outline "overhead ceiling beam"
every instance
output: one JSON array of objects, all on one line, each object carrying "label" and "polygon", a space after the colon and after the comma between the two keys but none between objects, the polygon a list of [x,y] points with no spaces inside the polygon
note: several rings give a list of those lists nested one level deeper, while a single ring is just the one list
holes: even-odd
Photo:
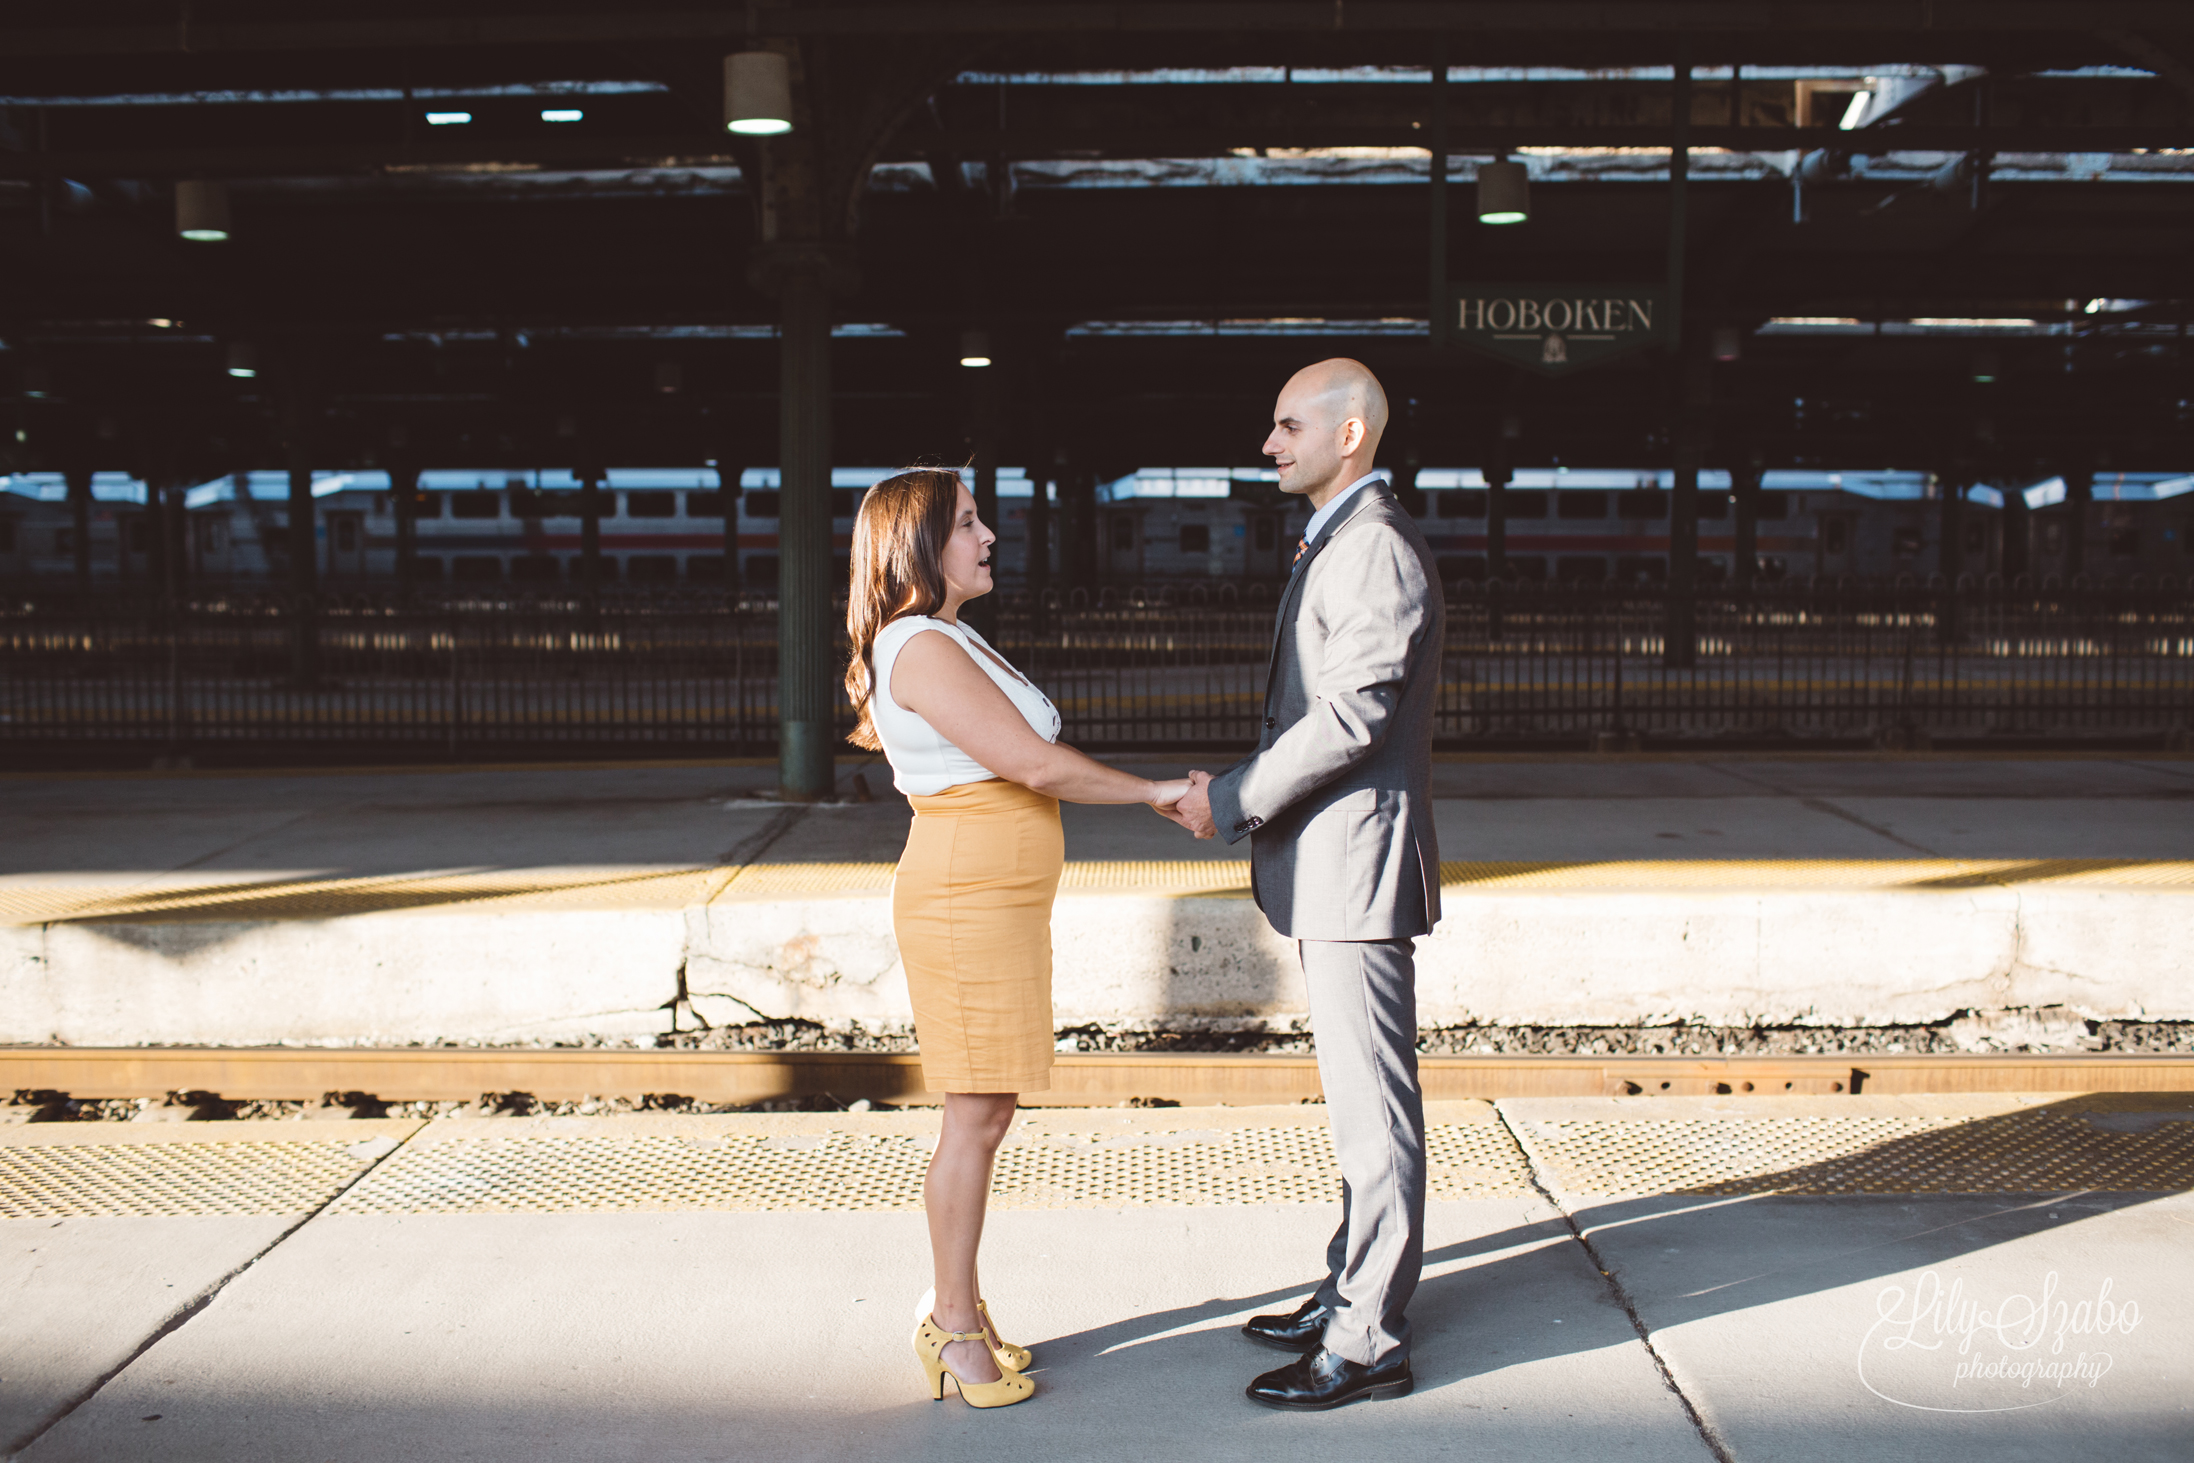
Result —
[{"label": "overhead ceiling beam", "polygon": [[2184,0],[1813,0],[1762,6],[1726,0],[1670,0],[1648,5],[1625,0],[1158,0],[1154,3],[980,3],[825,4],[762,0],[747,6],[688,12],[451,16],[259,23],[211,23],[195,20],[186,6],[175,24],[16,28],[0,32],[0,58],[500,47],[738,39],[754,35],[1022,35],[1106,33],[1255,35],[1278,33],[1538,33],[1556,37],[1580,33],[1833,34],[1944,39],[2025,33],[2176,32],[2188,27]]},{"label": "overhead ceiling beam", "polygon": [[[394,168],[455,168],[507,164],[547,167],[735,166],[737,159],[713,134],[527,140],[318,144],[259,147],[193,147],[0,153],[0,178],[290,177],[337,176]],[[941,147],[958,156],[996,155],[1017,161],[1069,158],[1136,159],[1219,156],[1239,148],[1423,147],[1423,135],[1402,125],[1247,123],[1237,126],[1189,128],[947,130],[884,149],[885,160],[925,156]],[[1871,157],[1894,152],[2122,153],[2143,149],[2194,146],[2194,120],[2126,126],[2023,128],[1924,126],[1857,131],[1822,128],[1693,127],[1691,146],[1745,152],[1832,150]],[[1667,128],[1557,125],[1514,127],[1450,125],[1450,151],[1456,155],[1531,147],[1652,148],[1668,146]]]}]

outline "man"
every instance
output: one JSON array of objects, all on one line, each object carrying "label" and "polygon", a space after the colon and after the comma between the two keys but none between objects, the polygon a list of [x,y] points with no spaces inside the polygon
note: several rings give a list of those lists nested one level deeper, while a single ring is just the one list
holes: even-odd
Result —
[{"label": "man", "polygon": [[1297,939],[1343,1187],[1343,1218],[1327,1249],[1328,1277],[1295,1313],[1253,1318],[1244,1335],[1301,1358],[1250,1383],[1248,1396],[1272,1407],[1314,1411],[1411,1390],[1407,1305],[1422,1268],[1425,1175],[1424,1128],[1417,1072],[1413,942],[1439,920],[1439,864],[1429,792],[1430,744],[1444,628],[1444,604],[1430,548],[1372,465],[1389,412],[1380,382],[1358,361],[1334,358],[1300,370],[1281,391],[1264,451],[1277,465],[1282,491],[1307,497],[1315,510],[1280,602],[1260,739],[1254,754],[1215,778],[1197,772],[1174,817],[1202,838],[1251,839],[1254,896],[1277,932]]}]

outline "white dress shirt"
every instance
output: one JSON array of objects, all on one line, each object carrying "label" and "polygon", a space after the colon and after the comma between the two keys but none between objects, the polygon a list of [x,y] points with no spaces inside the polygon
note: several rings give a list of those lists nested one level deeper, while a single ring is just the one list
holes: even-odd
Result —
[{"label": "white dress shirt", "polygon": [[1313,542],[1326,523],[1336,516],[1344,504],[1359,490],[1371,482],[1384,480],[1386,476],[1383,470],[1376,470],[1361,477],[1337,494],[1314,512],[1302,536],[1302,541],[1307,544]]}]

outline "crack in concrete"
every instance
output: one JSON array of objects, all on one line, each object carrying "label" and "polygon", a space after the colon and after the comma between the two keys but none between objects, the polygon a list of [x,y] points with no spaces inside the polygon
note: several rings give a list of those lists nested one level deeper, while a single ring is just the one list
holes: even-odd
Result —
[{"label": "crack in concrete", "polygon": [[1498,1121],[1522,1154],[1532,1186],[1563,1221],[1572,1239],[1579,1245],[1628,1320],[1664,1385],[1674,1396],[1705,1447],[1717,1463],[1736,1463],[1733,1455],[1719,1434],[1709,1425],[1656,1346],[1650,1330],[1629,1293],[1589,1239],[1569,1209],[1556,1194],[1551,1179],[1524,1133],[1512,1122],[1500,1101],[1491,1104]]},{"label": "crack in concrete", "polygon": [[422,1120],[400,1141],[372,1159],[313,1208],[237,1266],[214,1280],[164,1321],[119,1362],[98,1377],[71,1401],[20,1439],[7,1442],[0,1456],[11,1459],[20,1456],[99,1394],[108,1385],[162,1341],[207,1309],[228,1286],[319,1216],[338,1199],[407,1146],[428,1124]]}]

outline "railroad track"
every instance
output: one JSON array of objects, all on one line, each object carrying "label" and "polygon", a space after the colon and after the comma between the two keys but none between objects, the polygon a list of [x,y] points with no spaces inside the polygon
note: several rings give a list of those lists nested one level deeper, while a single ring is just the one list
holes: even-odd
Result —
[{"label": "railroad track", "polygon": [[[385,1102],[473,1100],[490,1093],[527,1093],[546,1101],[672,1094],[715,1105],[805,1097],[918,1103],[936,1100],[923,1091],[918,1057],[910,1054],[582,1049],[0,1048],[0,1092],[59,1093],[77,1099],[159,1098],[176,1092],[209,1093],[227,1100],[316,1100],[329,1093],[366,1093]],[[2030,1092],[2194,1092],[2194,1055],[1843,1055],[1772,1057],[1439,1055],[1419,1059],[1425,1096],[1435,1099],[1619,1095],[1804,1095]],[[1026,1096],[1027,1105],[1111,1106],[1134,1100],[1243,1105],[1300,1102],[1321,1093],[1314,1056],[1198,1053],[1136,1054],[1074,1053],[1057,1057],[1051,1091]]]}]

